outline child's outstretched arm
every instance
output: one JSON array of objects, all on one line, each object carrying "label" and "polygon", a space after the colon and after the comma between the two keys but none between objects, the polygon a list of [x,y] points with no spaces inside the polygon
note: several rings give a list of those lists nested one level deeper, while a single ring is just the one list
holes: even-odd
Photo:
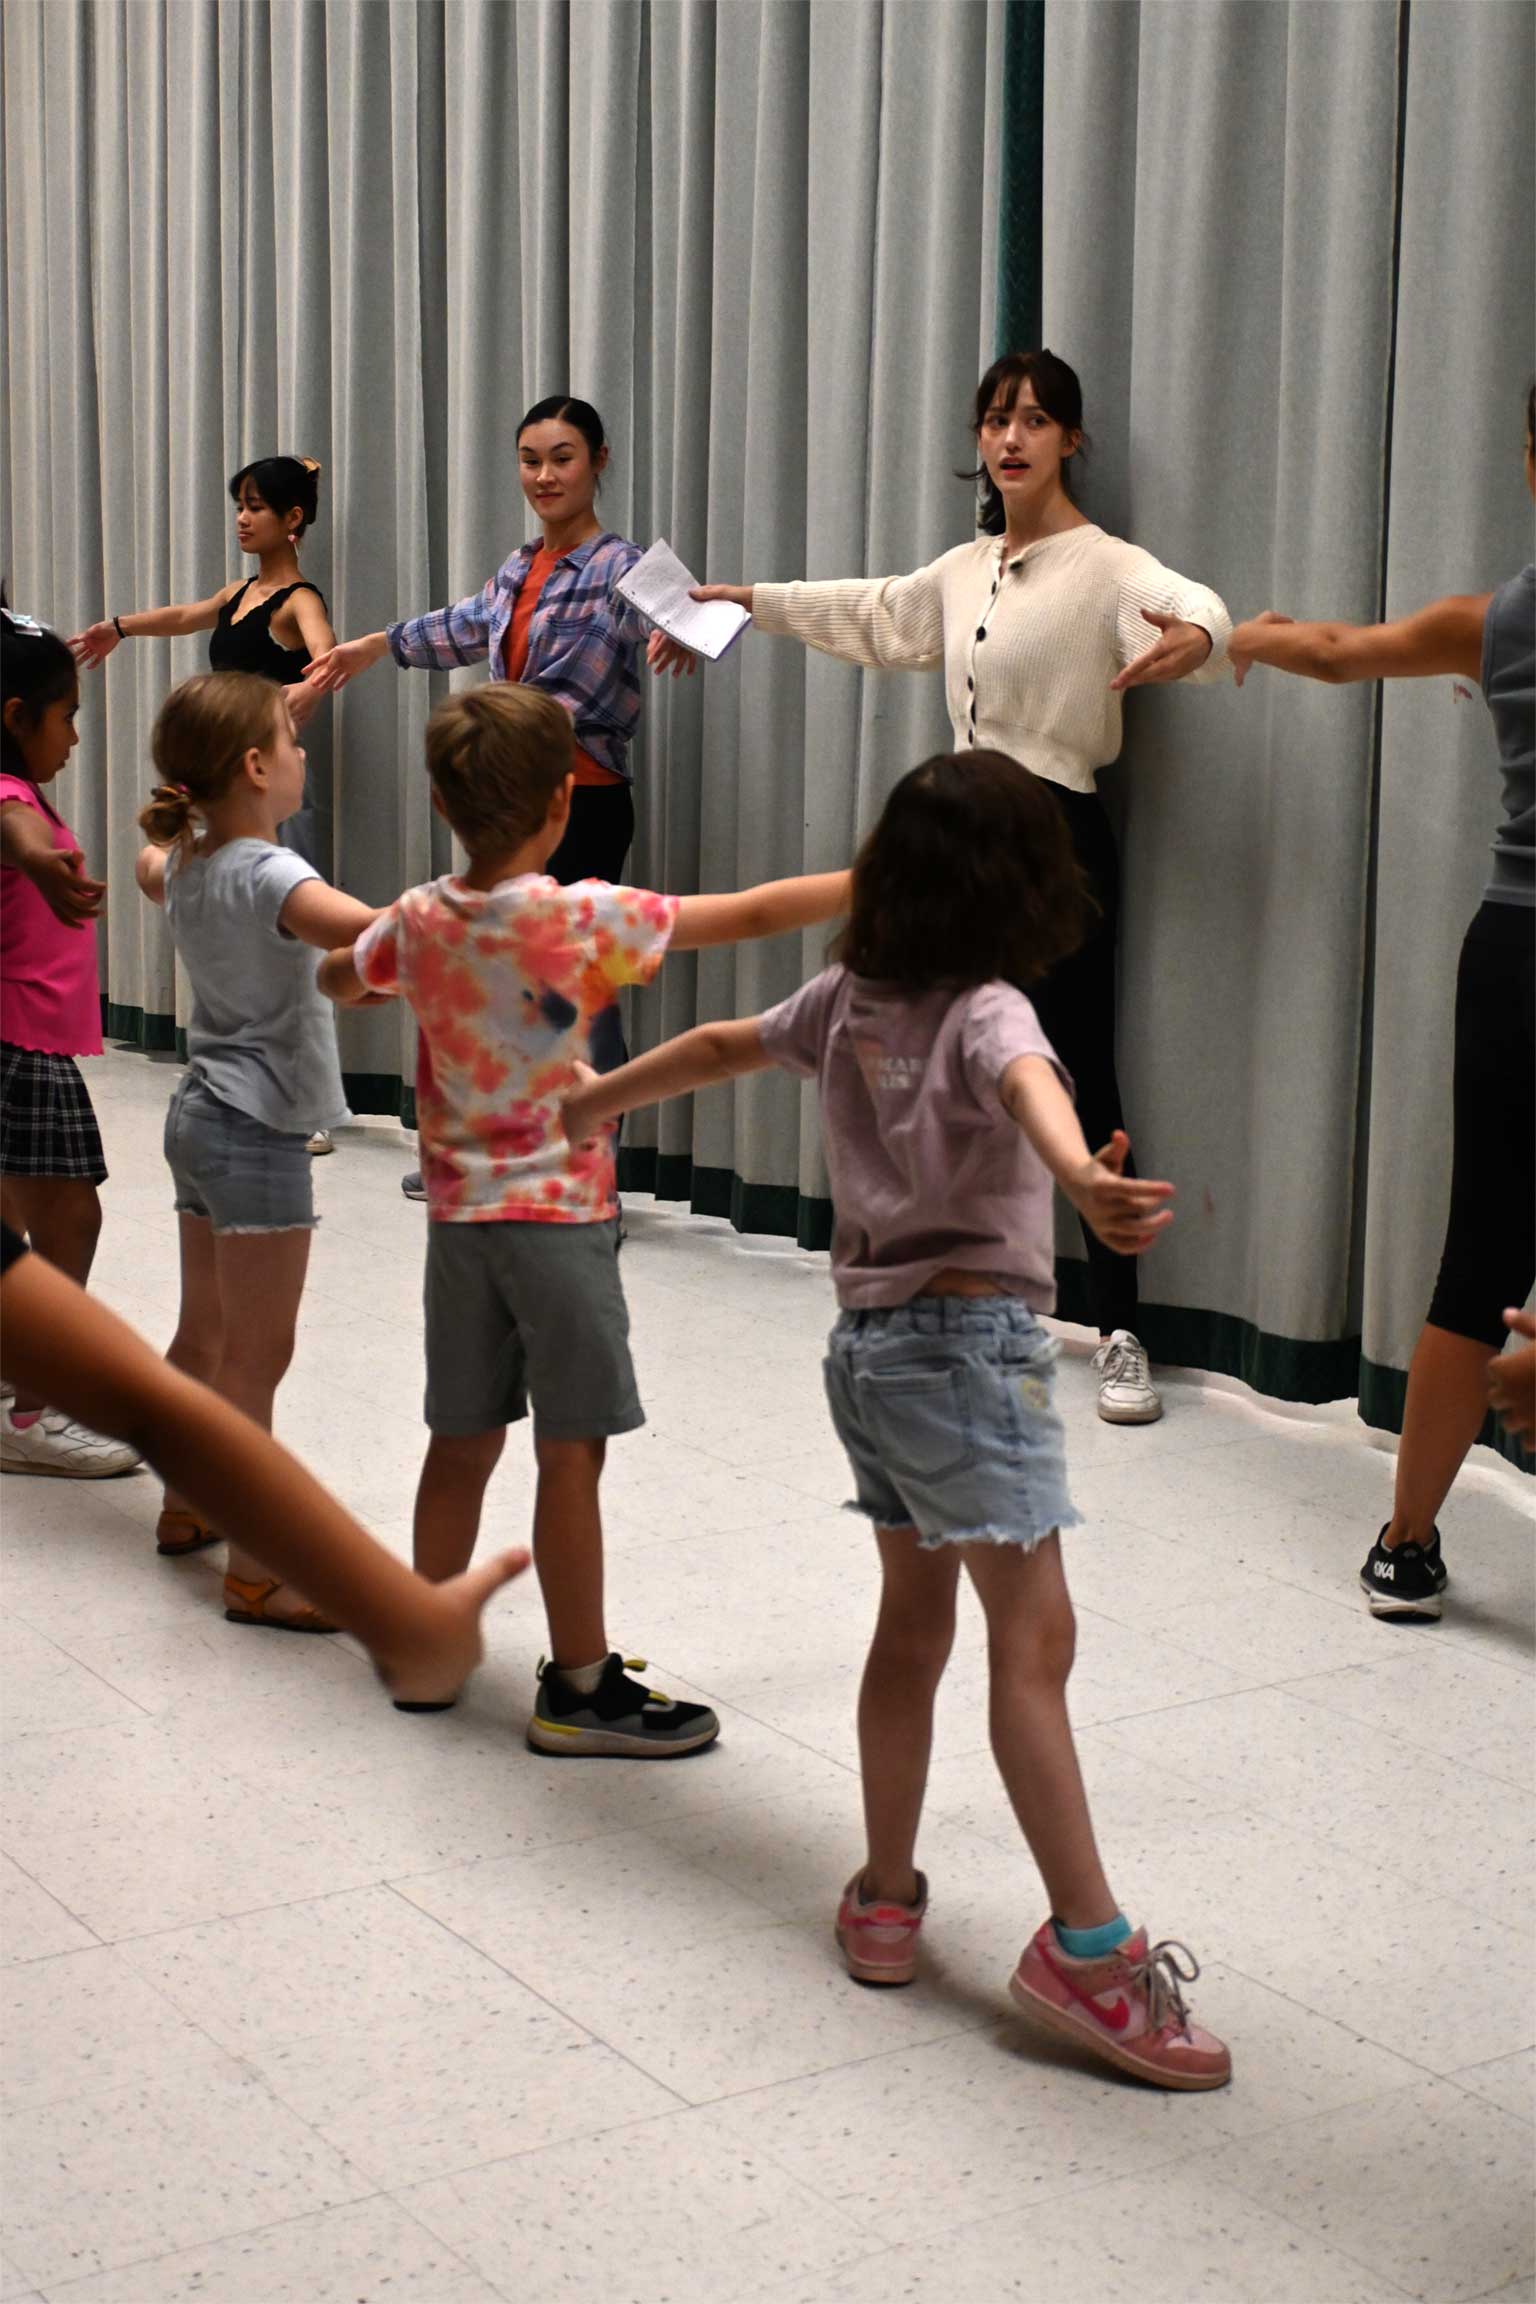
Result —
[{"label": "child's outstretched arm", "polygon": [[1238,687],[1244,683],[1248,669],[1256,663],[1330,684],[1456,674],[1475,680],[1480,678],[1484,627],[1491,594],[1472,596],[1448,596],[1402,618],[1372,626],[1323,621],[1296,621],[1271,609],[1236,626],[1227,649]]},{"label": "child's outstretched arm", "polygon": [[98,915],[105,892],[106,883],[85,875],[83,854],[78,848],[66,850],[54,847],[52,829],[36,811],[20,800],[8,800],[0,810],[0,859],[28,877],[49,908],[64,925],[81,928]]},{"label": "child's outstretched arm", "polygon": [[734,893],[682,897],[669,948],[683,950],[760,939],[812,926],[833,918],[848,908],[851,873],[840,871],[781,880]]},{"label": "child's outstretched arm", "polygon": [[380,1004],[394,997],[391,993],[374,990],[363,982],[356,965],[354,943],[327,952],[317,970],[317,983],[322,993],[338,1005],[357,1006]]},{"label": "child's outstretched arm", "polygon": [[770,1066],[771,1060],[763,1049],[757,1018],[699,1026],[602,1076],[583,1065],[576,1066],[579,1087],[561,1103],[562,1123],[569,1141],[580,1144],[622,1113]]},{"label": "child's outstretched arm", "polygon": [[481,1659],[480,1614],[494,1592],[528,1565],[527,1551],[509,1551],[450,1582],[431,1586],[388,1552],[279,1444],[226,1401],[168,1365],[125,1324],[41,1256],[20,1255],[4,1276],[0,1364],[7,1380],[39,1393],[96,1431],[131,1442],[207,1519],[362,1639],[396,1701],[442,1701],[454,1695]]},{"label": "child's outstretched arm", "polygon": [[1026,1135],[1075,1208],[1103,1243],[1122,1254],[1140,1254],[1173,1222],[1172,1211],[1162,1206],[1175,1193],[1172,1183],[1125,1178],[1121,1172],[1129,1147],[1129,1137],[1121,1130],[1096,1154],[1090,1154],[1071,1099],[1049,1059],[1038,1056],[1017,1057],[1002,1075],[1001,1096],[1005,1108]]}]

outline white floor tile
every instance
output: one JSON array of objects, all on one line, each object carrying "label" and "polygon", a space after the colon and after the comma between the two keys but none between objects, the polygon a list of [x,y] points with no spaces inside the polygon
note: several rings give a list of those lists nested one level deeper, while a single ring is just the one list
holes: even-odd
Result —
[{"label": "white floor tile", "polygon": [[231,2062],[204,2032],[131,1967],[121,1946],[67,1953],[6,1971],[0,1981],[0,2103],[11,2113],[94,2092],[160,2084],[177,2077],[190,2087],[204,2074],[227,2074]]},{"label": "white floor tile", "polygon": [[51,2296],[66,2304],[191,2304],[375,2304],[502,2304],[502,2298],[404,2209],[390,2201],[377,2198],[299,2218],[51,2288]]},{"label": "white floor tile", "polygon": [[1467,2091],[1529,2124],[1536,2124],[1536,2050],[1528,2049],[1453,2073],[1451,2077]]},{"label": "white floor tile", "polygon": [[90,1930],[7,1857],[0,1855],[0,1964],[8,1965],[46,1958],[54,1954],[87,1948],[99,1941]]}]

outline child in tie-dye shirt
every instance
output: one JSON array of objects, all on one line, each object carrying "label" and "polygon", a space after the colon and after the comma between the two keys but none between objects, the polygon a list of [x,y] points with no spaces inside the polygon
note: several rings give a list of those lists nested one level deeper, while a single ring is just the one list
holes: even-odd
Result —
[{"label": "child in tie-dye shirt", "polygon": [[527,1737],[538,1751],[672,1758],[713,1742],[719,1722],[707,1707],[662,1698],[630,1675],[606,1638],[599,1486],[607,1439],[644,1423],[628,1347],[628,1319],[618,1267],[613,1141],[570,1147],[559,1114],[581,1062],[604,1070],[623,1055],[616,998],[624,986],[649,982],[667,952],[784,933],[829,919],[846,904],[847,873],[816,875],[730,895],[675,898],[590,880],[562,888],[544,870],[566,829],[572,786],[572,722],[559,702],[528,686],[490,686],[451,697],[431,715],[425,742],[434,803],[469,852],[469,869],[407,892],[349,948],[328,955],[320,985],[342,1003],[403,995],[420,1023],[417,1098],[429,1216],[426,1309],[428,1451],[415,1503],[415,1567],[434,1581],[462,1573],[475,1548],[485,1487],[503,1449],[507,1426],[533,1411],[538,1481],[533,1547],[549,1621],[551,1660],[541,1671]]}]

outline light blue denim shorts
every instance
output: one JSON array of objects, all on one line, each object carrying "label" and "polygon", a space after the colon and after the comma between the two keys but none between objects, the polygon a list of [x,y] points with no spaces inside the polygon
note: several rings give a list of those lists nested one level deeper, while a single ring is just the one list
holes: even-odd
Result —
[{"label": "light blue denim shorts", "polygon": [[175,1211],[208,1220],[215,1234],[274,1232],[315,1227],[312,1163],[305,1134],[276,1130],[218,1098],[196,1072],[187,1072],[171,1098],[164,1131],[164,1153],[173,1175]]},{"label": "light blue denim shorts", "polygon": [[1056,1347],[1031,1309],[1017,1298],[927,1297],[899,1307],[842,1313],[830,1337],[823,1369],[833,1424],[853,1466],[857,1495],[850,1506],[883,1527],[915,1529],[923,1548],[978,1540],[1032,1548],[1051,1532],[1080,1522],[1067,1489],[1063,1430],[1052,1399]]}]

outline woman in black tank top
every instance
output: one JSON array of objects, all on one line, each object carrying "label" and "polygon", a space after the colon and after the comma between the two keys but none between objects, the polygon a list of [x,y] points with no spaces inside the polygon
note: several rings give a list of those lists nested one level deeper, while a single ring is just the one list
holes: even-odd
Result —
[{"label": "woman in black tank top", "polygon": [[240,550],[258,561],[255,576],[227,584],[205,600],[117,614],[89,626],[69,640],[82,669],[95,669],[124,638],[210,632],[209,659],[212,670],[247,670],[283,685],[297,729],[313,713],[319,694],[303,677],[311,659],[336,645],[324,597],[300,572],[297,545],[316,515],[320,467],[311,459],[277,456],[255,460],[235,474],[229,483]]}]

